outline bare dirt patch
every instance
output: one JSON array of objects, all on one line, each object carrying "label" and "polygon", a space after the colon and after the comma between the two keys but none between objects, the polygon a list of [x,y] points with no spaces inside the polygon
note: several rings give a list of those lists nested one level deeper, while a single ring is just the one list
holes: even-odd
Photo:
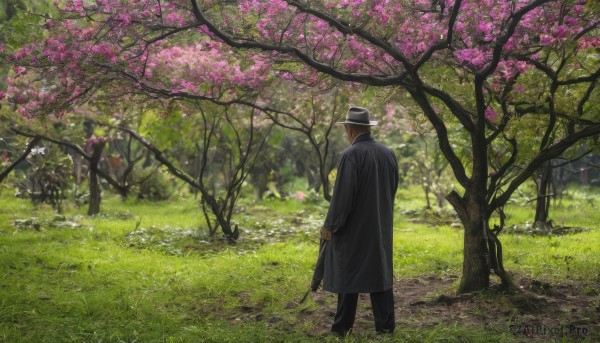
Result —
[{"label": "bare dirt patch", "polygon": [[[504,334],[513,337],[515,341],[581,341],[600,342],[600,296],[585,287],[570,281],[552,285],[541,281],[524,278],[519,278],[515,280],[521,289],[517,292],[504,292],[493,287],[488,291],[458,296],[454,294],[457,283],[457,277],[432,276],[397,280],[394,287],[397,328],[425,329],[440,326],[456,326],[488,331],[493,335]],[[287,308],[295,318],[294,324],[282,318],[271,318],[267,315],[251,315],[252,320],[264,320],[272,324],[293,327],[306,332],[309,337],[325,337],[329,332],[336,306],[336,295],[320,290],[309,296],[315,304],[288,304]],[[354,329],[355,334],[364,338],[376,338],[368,293],[361,294]]]}]

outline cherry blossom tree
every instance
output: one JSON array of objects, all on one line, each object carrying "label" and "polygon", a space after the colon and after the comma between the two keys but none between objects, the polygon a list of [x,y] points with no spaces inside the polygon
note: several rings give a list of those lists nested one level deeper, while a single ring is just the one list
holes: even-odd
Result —
[{"label": "cherry blossom tree", "polygon": [[[5,55],[14,66],[7,93],[24,116],[35,117],[50,112],[59,114],[93,98],[114,99],[140,94],[157,99],[192,99],[223,104],[239,103],[276,114],[279,110],[250,100],[275,75],[317,87],[330,79],[373,87],[403,89],[419,107],[437,134],[439,147],[461,188],[446,196],[464,225],[464,259],[460,293],[488,288],[492,269],[508,288],[512,283],[502,264],[502,248],[498,237],[503,225],[489,227],[495,212],[503,219],[503,207],[517,188],[545,163],[600,133],[598,94],[598,66],[591,53],[600,46],[598,11],[593,2],[578,0],[493,1],[429,0],[400,1],[374,0],[303,1],[299,0],[189,0],[159,1],[155,0],[75,2],[67,0],[59,18],[48,19],[49,38]],[[466,155],[457,153],[456,146],[470,146]]]},{"label": "cherry blossom tree", "polygon": [[[464,253],[463,274],[459,291],[466,292],[488,287],[491,268],[508,287],[512,282],[502,266],[502,249],[497,236],[502,227],[489,228],[491,215],[502,208],[513,192],[543,164],[583,139],[600,134],[598,103],[589,101],[597,91],[598,68],[587,52],[599,45],[597,16],[594,8],[585,1],[416,1],[412,2],[364,1],[315,2],[295,1],[241,1],[237,3],[192,0],[192,9],[199,25],[205,25],[218,39],[235,48],[276,53],[277,59],[299,64],[341,80],[382,87],[397,86],[404,88],[419,106],[436,131],[440,147],[464,192],[452,191],[447,198],[457,212],[464,226]],[[461,125],[471,146],[471,154],[464,159],[456,153],[447,131],[454,125]],[[539,138],[535,152],[526,159],[520,156],[519,140],[524,133],[534,134]],[[573,101],[576,109],[559,106],[560,98],[575,93],[582,95]],[[523,121],[535,122],[535,130],[523,132]],[[455,87],[439,87],[454,81]]]}]

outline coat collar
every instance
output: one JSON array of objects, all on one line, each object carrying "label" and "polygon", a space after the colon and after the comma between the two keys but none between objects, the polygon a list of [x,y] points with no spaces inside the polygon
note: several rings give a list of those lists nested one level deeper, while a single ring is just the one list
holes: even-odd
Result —
[{"label": "coat collar", "polygon": [[372,137],[371,132],[366,132],[368,133],[361,134],[355,138],[354,142],[351,144],[353,145],[357,143],[358,143],[369,140],[374,140]]}]

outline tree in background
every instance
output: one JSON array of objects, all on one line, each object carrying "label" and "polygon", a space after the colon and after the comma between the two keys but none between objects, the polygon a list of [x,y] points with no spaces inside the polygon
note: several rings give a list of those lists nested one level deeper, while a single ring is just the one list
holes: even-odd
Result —
[{"label": "tree in background", "polygon": [[430,195],[434,196],[435,204],[439,210],[443,209],[446,203],[445,197],[454,187],[455,181],[449,171],[448,163],[438,148],[437,136],[416,104],[401,94],[393,93],[386,97],[387,101],[382,112],[384,113],[382,125],[378,130],[378,136],[382,136],[396,151],[399,164],[399,173],[405,185],[417,185],[423,190],[427,210],[432,209]]},{"label": "tree in background", "polygon": [[[264,114],[247,106],[217,106],[184,101],[174,104],[174,113],[166,120],[179,122],[180,130],[173,132],[173,125],[163,124],[144,129],[149,134],[159,139],[154,139],[159,145],[161,158],[168,159],[174,163],[169,163],[168,167],[190,175],[182,179],[201,194],[201,206],[211,237],[220,229],[230,242],[235,242],[239,234],[237,226],[231,224],[236,203],[240,196],[243,184],[247,179],[271,132],[272,124]],[[158,147],[152,149],[155,155],[159,151]],[[187,145],[188,151],[181,155],[181,150],[185,150]],[[186,117],[180,117],[184,112]],[[158,135],[159,130],[164,132]]]},{"label": "tree in background", "polygon": [[[264,92],[260,100],[279,110],[265,112],[275,124],[285,129],[298,133],[305,138],[302,147],[297,146],[287,154],[296,156],[293,160],[296,165],[306,173],[311,188],[318,192],[320,190],[325,200],[330,201],[331,197],[331,186],[328,174],[337,166],[336,152],[341,150],[339,146],[334,145],[331,135],[336,123],[345,113],[349,97],[349,91],[337,85],[328,86],[324,89],[308,89],[288,80],[274,80],[269,86],[268,92]],[[306,150],[306,155],[300,152]]]},{"label": "tree in background", "polygon": [[[60,210],[57,205],[62,205],[62,199],[66,197],[65,193],[68,184],[78,184],[77,179],[78,168],[74,166],[77,157],[81,157],[88,162],[87,169],[89,174],[88,183],[88,215],[94,215],[100,212],[101,197],[100,178],[105,180],[121,192],[123,187],[114,179],[99,168],[100,162],[104,148],[110,137],[90,135],[86,140],[80,130],[74,129],[64,125],[59,121],[54,121],[47,125],[30,126],[26,129],[22,128],[13,122],[9,128],[10,132],[18,136],[31,138],[30,144],[21,157],[26,158],[32,151],[31,147],[33,142],[45,142],[53,144],[44,148],[33,148],[48,155],[45,159],[35,158],[43,163],[41,168],[30,162],[38,180],[49,179],[51,186],[41,187],[41,193],[37,191],[35,184],[43,185],[42,181],[34,182],[29,195],[34,201],[39,198],[49,200],[55,209]],[[14,160],[12,166],[16,166],[20,162],[21,158]],[[77,190],[73,189],[73,196],[78,197]],[[10,172],[12,168],[8,168],[3,174]],[[52,152],[52,154],[46,154],[46,150]],[[48,188],[52,192],[46,192]]]},{"label": "tree in background", "polygon": [[[163,121],[156,121],[151,111],[164,110],[161,106],[146,101],[146,113],[131,116],[116,112],[111,121],[96,124],[110,130],[128,135],[147,150],[160,165],[164,165],[172,174],[187,184],[201,195],[201,206],[210,237],[214,235],[220,228],[225,238],[231,243],[235,243],[239,235],[239,229],[232,222],[233,211],[241,193],[242,188],[271,131],[272,123],[265,115],[248,106],[233,105],[225,106],[186,100],[170,102],[169,108],[170,112]],[[132,121],[138,121],[138,132],[127,126]],[[125,106],[139,110],[134,101]],[[146,136],[152,137],[152,141],[148,140]]]}]

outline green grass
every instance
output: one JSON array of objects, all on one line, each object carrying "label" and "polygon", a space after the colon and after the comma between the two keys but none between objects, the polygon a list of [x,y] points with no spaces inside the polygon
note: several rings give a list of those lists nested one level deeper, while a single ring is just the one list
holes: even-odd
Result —
[{"label": "green grass", "polygon": [[[582,187],[570,189],[562,199],[552,203],[550,210],[550,217],[553,221],[555,226],[569,226],[588,229],[588,231],[576,234],[559,236],[528,236],[507,234],[500,237],[504,245],[506,259],[505,263],[509,270],[518,270],[533,277],[554,282],[567,279],[579,281],[585,283],[600,283],[600,252],[598,248],[600,240],[600,194],[597,189]],[[520,225],[533,222],[535,203],[516,198],[513,203],[507,206],[507,226],[514,225]]]},{"label": "green grass", "polygon": [[[17,230],[13,225],[14,220],[34,217],[51,220],[55,215],[47,205],[35,207],[27,201],[13,198],[4,193],[0,197],[0,342],[298,342],[335,339],[310,337],[306,333],[314,323],[298,321],[298,307],[293,306],[307,289],[317,252],[316,234],[326,209],[323,204],[305,203],[295,200],[268,200],[256,205],[247,199],[241,202],[245,212],[235,215],[242,229],[247,230],[238,246],[229,246],[217,240],[210,242],[205,235],[206,227],[196,201],[190,198],[158,203],[106,199],[102,205],[102,215],[90,218],[85,216],[86,208],[66,207],[66,218],[82,224],[81,228],[54,228],[42,226],[41,230]],[[564,224],[590,227],[589,231],[574,235],[551,237],[503,235],[507,269],[512,272],[550,281],[573,279],[586,284],[599,283],[600,257],[598,224],[600,220],[593,190],[583,189],[552,210],[553,218]],[[399,279],[436,274],[459,276],[462,263],[462,232],[447,225],[431,226],[414,222],[399,213],[404,209],[421,209],[424,203],[413,189],[400,192],[395,227],[395,275]],[[403,327],[382,341],[504,342],[512,339],[507,332],[493,332],[489,328],[440,325],[426,328]],[[180,239],[156,241],[133,245],[128,235],[138,227],[173,232],[195,232]],[[251,241],[252,230],[261,234],[295,225],[300,230],[282,241],[268,239],[262,243]],[[511,224],[525,222],[533,216],[531,208],[516,206],[508,209]],[[323,311],[322,305],[308,301],[301,309]],[[357,335],[347,341],[370,341],[370,336]],[[326,307],[333,309],[335,297],[328,297]],[[573,216],[581,211],[587,216]],[[162,247],[174,245],[175,250]]]},{"label": "green grass", "polygon": [[[239,341],[240,336],[255,341],[274,340],[279,333],[267,330],[263,322],[252,326],[233,326],[225,319],[234,313],[233,309],[240,306],[255,307],[266,313],[283,310],[283,305],[299,297],[306,288],[307,282],[299,284],[298,280],[308,280],[316,249],[309,243],[278,243],[261,246],[252,251],[229,247],[208,255],[190,253],[180,256],[173,256],[157,250],[126,247],[125,234],[135,229],[138,220],[155,226],[184,227],[197,229],[203,225],[194,201],[185,200],[172,204],[121,203],[111,198],[103,204],[103,211],[109,215],[81,219],[86,229],[51,229],[16,231],[11,227],[13,220],[30,216],[53,216],[48,208],[35,209],[27,202],[3,197],[0,201],[1,210],[0,221],[4,232],[0,236],[0,261],[2,297],[0,303],[0,338],[7,342],[116,341],[156,342],[161,341],[197,341],[199,337],[207,341]],[[73,215],[81,214],[82,209],[70,209]]]}]

